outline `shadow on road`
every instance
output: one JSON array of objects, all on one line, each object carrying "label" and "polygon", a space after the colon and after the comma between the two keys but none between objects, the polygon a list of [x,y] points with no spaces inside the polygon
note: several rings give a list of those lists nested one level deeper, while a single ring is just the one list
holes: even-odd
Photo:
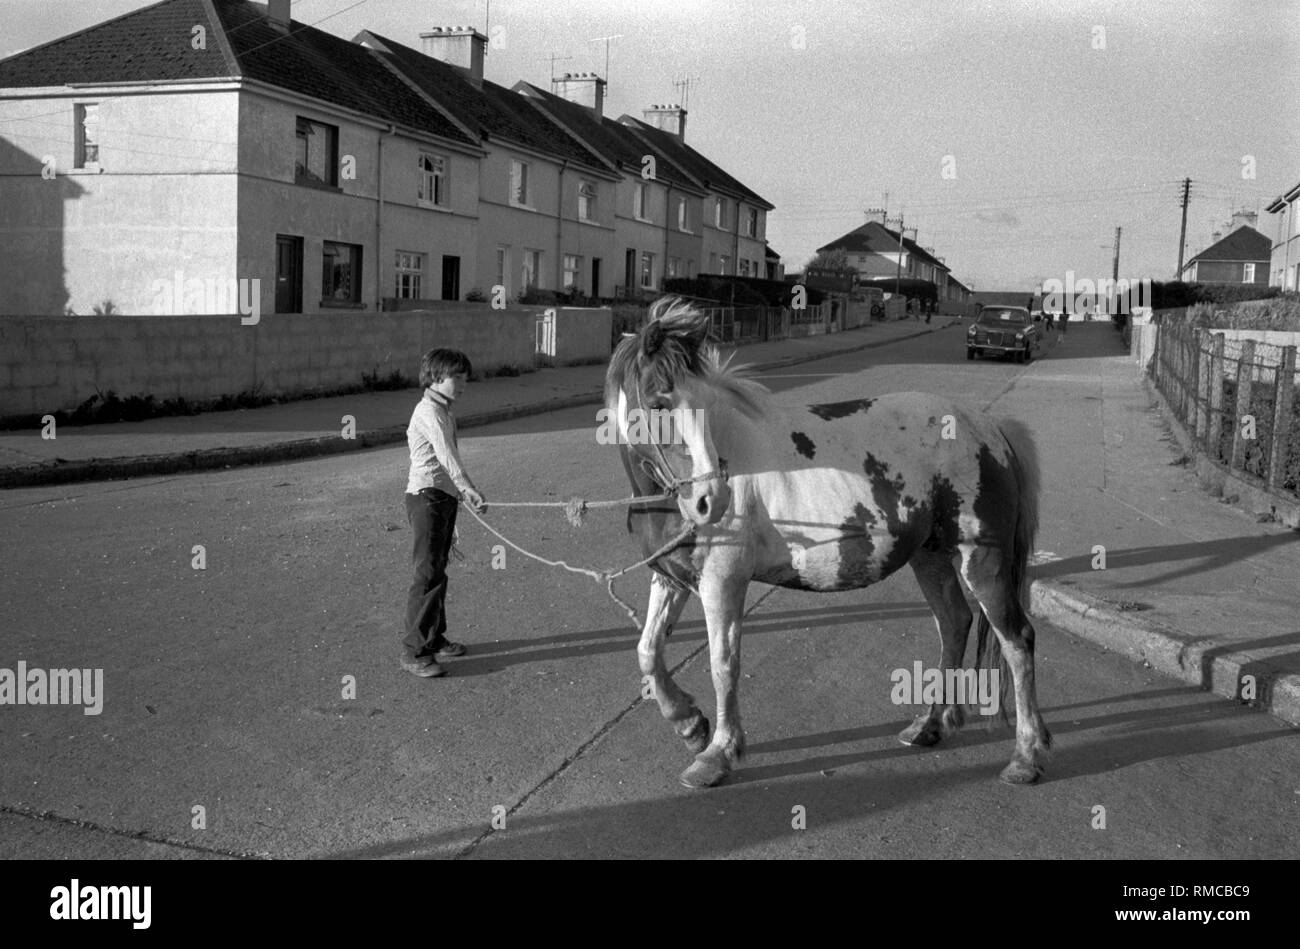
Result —
[{"label": "shadow on road", "polygon": [[[1300,532],[1287,532],[1259,535],[1248,535],[1169,545],[1140,547],[1123,550],[1106,549],[1107,571],[1158,564],[1187,564],[1155,576],[1146,576],[1135,580],[1113,584],[1117,588],[1147,588],[1156,583],[1170,581],[1236,564],[1253,555],[1300,543]],[[1033,575],[1040,579],[1051,579],[1079,574],[1088,575],[1094,573],[1091,554],[1049,562],[1036,567]]]},{"label": "shadow on road", "polygon": [[[942,790],[985,782],[1008,802],[1019,800],[1032,807],[1034,788],[999,788],[996,777],[1006,762],[1000,752],[992,761],[946,767],[939,773],[901,773],[881,767],[841,774],[838,769],[936,753],[904,746],[823,755],[783,764],[754,763],[766,754],[815,747],[828,747],[890,737],[902,727],[902,721],[883,725],[806,735],[757,744],[729,784],[706,792],[678,790],[651,799],[580,808],[547,815],[510,814],[507,831],[494,833],[480,855],[493,858],[707,858],[734,855],[751,848],[789,839],[791,807],[801,804],[819,828],[850,825],[891,810],[911,807]],[[1281,727],[1252,735],[1213,730],[1206,725],[1251,713],[1225,702],[1200,702],[1202,691],[1189,687],[1137,693],[1087,704],[1187,700],[1189,704],[1152,708],[1132,708],[1080,720],[1061,715],[1080,705],[1043,709],[1058,742],[1044,786],[1171,757],[1205,754],[1293,736],[1294,730]],[[477,830],[471,827],[397,840],[329,854],[330,858],[452,857]],[[995,744],[1009,753],[1011,732],[970,726],[939,749]],[[665,788],[674,776],[663,775]]]},{"label": "shadow on road", "polygon": [[[585,658],[601,654],[628,652],[631,657],[638,637],[627,625],[609,628],[528,639],[515,639],[475,644],[471,654],[457,661],[454,668],[457,678],[494,673],[514,665]],[[840,606],[817,609],[794,610],[782,613],[757,612],[743,624],[745,637],[765,633],[836,626],[847,623],[878,622],[896,618],[929,617],[933,615],[923,601],[906,603],[884,603]],[[708,640],[702,619],[678,623],[670,642],[704,643]]]}]

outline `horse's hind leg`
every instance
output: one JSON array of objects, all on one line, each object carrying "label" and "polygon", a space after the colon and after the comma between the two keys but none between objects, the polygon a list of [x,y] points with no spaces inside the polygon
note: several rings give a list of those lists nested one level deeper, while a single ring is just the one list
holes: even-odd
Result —
[{"label": "horse's hind leg", "polygon": [[651,589],[645,626],[638,647],[639,666],[643,676],[648,678],[663,717],[669,721],[692,753],[698,754],[707,747],[709,736],[709,722],[696,705],[694,698],[678,687],[667,671],[663,656],[664,645],[690,596],[689,591],[674,587],[657,574],[652,574]]},{"label": "horse's hind leg", "polygon": [[747,579],[725,577],[714,580],[707,575],[701,579],[700,594],[707,620],[711,671],[717,704],[717,725],[711,741],[680,776],[681,783],[690,788],[711,787],[724,781],[745,751],[745,738],[740,719],[738,692],[740,677],[740,639]]},{"label": "horse's hind leg", "polygon": [[1014,784],[1028,784],[1038,780],[1045,768],[1051,737],[1039,711],[1035,686],[1034,653],[1035,631],[1021,602],[1020,593],[1011,580],[1012,570],[1011,558],[995,548],[973,545],[962,545],[962,575],[982,607],[985,615],[1000,644],[1003,656],[1011,671],[1015,692],[1016,716],[1016,747],[1012,760],[1000,775],[1003,781]]},{"label": "horse's hind leg", "polygon": [[[920,549],[913,555],[910,562],[924,596],[933,614],[941,639],[940,670],[962,667],[972,620],[972,614],[966,600],[950,553]],[[945,695],[945,703],[933,704],[898,735],[905,744],[931,746],[958,729],[964,722],[963,706],[949,700],[954,697]]]}]

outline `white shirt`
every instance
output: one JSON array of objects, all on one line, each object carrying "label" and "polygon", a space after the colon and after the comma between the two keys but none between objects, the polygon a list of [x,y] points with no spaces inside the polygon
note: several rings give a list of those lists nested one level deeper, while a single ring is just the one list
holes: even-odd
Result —
[{"label": "white shirt", "polygon": [[414,410],[407,431],[410,468],[406,492],[413,495],[426,488],[436,488],[458,498],[463,490],[473,487],[460,461],[457,448],[456,421],[449,404],[441,395],[428,389]]}]

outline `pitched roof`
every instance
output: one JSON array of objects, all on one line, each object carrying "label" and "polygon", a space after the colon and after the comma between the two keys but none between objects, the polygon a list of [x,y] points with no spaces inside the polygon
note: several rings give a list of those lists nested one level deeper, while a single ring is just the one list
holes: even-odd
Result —
[{"label": "pitched roof", "polygon": [[[295,20],[287,32],[272,25],[265,5],[241,0],[166,0],[0,61],[0,88],[64,85],[239,78],[255,80],[402,125],[464,143],[474,141],[362,47]],[[195,25],[206,28],[205,49],[194,50],[189,40]]]},{"label": "pitched roof", "polygon": [[589,167],[610,171],[596,154],[547,117],[522,95],[486,80],[478,87],[456,68],[442,61],[368,30],[354,38],[354,42],[364,42],[371,47],[372,54],[398,71],[481,139],[503,139]]},{"label": "pitched roof", "polygon": [[[870,221],[823,246],[817,248],[818,252],[828,250],[843,249],[851,253],[881,253],[896,252],[899,242],[899,233],[888,228],[876,221]],[[947,270],[947,266],[910,239],[903,237],[903,247],[915,257]]]},{"label": "pitched roof", "polygon": [[[640,174],[647,145],[628,128],[606,117],[598,117],[588,108],[545,91],[522,80],[514,86],[515,93],[523,93],[531,103],[584,142],[614,167],[621,167],[635,174]],[[656,162],[655,179],[697,192],[700,186],[667,155],[654,148]]]},{"label": "pitched roof", "polygon": [[1300,197],[1300,183],[1299,182],[1287,191],[1283,192],[1268,205],[1266,209],[1272,213],[1277,213],[1284,209],[1286,205]]},{"label": "pitched roof", "polygon": [[1192,257],[1187,264],[1199,261],[1243,261],[1266,262],[1270,261],[1272,242],[1268,237],[1248,225],[1243,225],[1209,247]]},{"label": "pitched roof", "polygon": [[706,189],[728,192],[771,210],[775,207],[675,135],[625,114],[619,120],[622,124],[634,130],[637,135],[661,153],[666,154]]}]

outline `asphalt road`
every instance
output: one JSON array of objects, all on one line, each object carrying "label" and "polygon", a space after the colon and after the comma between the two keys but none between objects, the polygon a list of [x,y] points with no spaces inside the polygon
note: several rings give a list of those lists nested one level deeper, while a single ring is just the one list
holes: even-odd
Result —
[{"label": "asphalt road", "polygon": [[[890,703],[890,671],[937,660],[938,637],[909,569],[870,589],[840,595],[779,591],[746,624],[741,699],[750,753],[728,786],[691,792],[676,783],[690,756],[640,691],[633,630],[595,583],[507,554],[504,570],[492,569],[492,540],[466,515],[451,590],[452,636],[472,647],[444,680],[417,680],[397,668],[410,536],[402,510],[404,447],[272,467],[0,493],[0,666],[103,668],[104,711],[95,717],[71,707],[0,707],[0,858],[142,856],[163,858],[278,857],[1295,857],[1300,836],[1300,752],[1293,730],[1268,717],[1168,679],[1039,622],[1039,697],[1057,745],[1045,782],[1031,788],[1002,786],[996,778],[1012,752],[1012,733],[972,727],[936,749],[917,750],[895,740],[910,711]],[[1069,343],[1029,365],[965,360],[958,328],[765,376],[783,402],[825,402],[900,389],[925,389],[1014,416],[1026,408],[1023,382],[1069,358]],[[594,406],[465,431],[461,445],[468,466],[490,499],[612,498],[628,491],[615,449],[596,444]],[[490,519],[529,549],[602,569],[639,557],[618,513],[594,512],[576,529],[558,514],[496,510]],[[680,683],[712,708],[703,625],[693,602],[667,651]],[[640,570],[620,586],[642,610],[648,582]],[[192,568],[194,545],[205,547],[206,570]],[[806,814],[806,830],[791,826],[796,807]]]}]

